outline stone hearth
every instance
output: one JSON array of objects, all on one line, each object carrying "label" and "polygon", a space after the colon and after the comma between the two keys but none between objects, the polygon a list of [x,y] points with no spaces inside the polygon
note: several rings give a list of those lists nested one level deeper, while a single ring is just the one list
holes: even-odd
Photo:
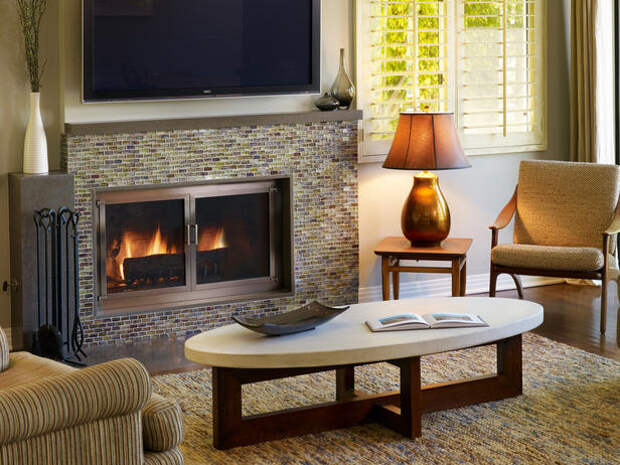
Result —
[{"label": "stone hearth", "polygon": [[[313,121],[251,126],[203,129],[176,129],[121,131],[68,131],[63,141],[63,169],[75,176],[75,206],[82,216],[79,229],[80,245],[80,303],[87,344],[139,341],[165,335],[182,337],[229,322],[233,313],[258,315],[289,310],[314,299],[329,304],[349,304],[357,301],[358,275],[357,121]],[[106,316],[96,312],[93,223],[94,193],[100,189],[196,182],[218,179],[235,179],[261,176],[289,176],[293,186],[293,224],[295,281],[295,296],[258,301],[176,308]]]}]

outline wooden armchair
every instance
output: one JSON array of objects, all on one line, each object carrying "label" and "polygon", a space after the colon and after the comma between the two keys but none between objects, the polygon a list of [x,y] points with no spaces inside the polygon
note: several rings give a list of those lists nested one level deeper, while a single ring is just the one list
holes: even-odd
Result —
[{"label": "wooden armchair", "polygon": [[[495,297],[497,276],[503,273],[511,275],[517,287],[519,298],[523,298],[522,285],[517,275],[548,276],[602,280],[600,332],[604,335],[606,328],[607,293],[610,251],[615,249],[609,239],[620,232],[619,168],[614,165],[541,161],[521,161],[518,186],[510,200],[490,227],[492,233],[489,295]],[[510,223],[515,216],[513,244],[498,245],[498,233]]]}]

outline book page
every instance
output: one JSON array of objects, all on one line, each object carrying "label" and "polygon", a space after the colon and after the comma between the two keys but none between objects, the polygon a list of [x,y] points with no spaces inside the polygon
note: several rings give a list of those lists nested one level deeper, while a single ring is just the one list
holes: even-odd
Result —
[{"label": "book page", "polygon": [[425,325],[429,324],[417,314],[407,314],[405,315],[399,315],[383,318],[378,320],[381,326],[388,327],[397,326],[407,324],[414,324],[416,323]]},{"label": "book page", "polygon": [[480,321],[475,315],[465,314],[439,313],[430,314],[436,322],[441,322],[460,323],[465,322],[465,323],[469,322],[471,323]]},{"label": "book page", "polygon": [[479,326],[487,326],[487,324],[477,316],[472,314],[438,313],[426,314],[423,316],[432,328],[449,327],[456,327]]}]

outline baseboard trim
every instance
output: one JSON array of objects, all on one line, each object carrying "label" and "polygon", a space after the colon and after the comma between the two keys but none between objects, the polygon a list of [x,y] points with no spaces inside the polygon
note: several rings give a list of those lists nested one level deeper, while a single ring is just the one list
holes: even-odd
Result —
[{"label": "baseboard trim", "polygon": [[[400,283],[400,298],[425,297],[433,297],[450,296],[452,291],[451,277],[444,277],[434,279],[415,282]],[[467,276],[467,294],[477,294],[489,292],[489,281],[490,277],[488,273]],[[523,287],[534,287],[555,284],[564,282],[565,280],[560,278],[529,276],[521,276]],[[382,290],[381,286],[368,287],[360,288],[358,296],[360,303],[377,301],[382,300]],[[508,290],[512,290],[516,288],[515,284],[510,276],[503,274],[498,277],[497,286],[497,291]]]}]

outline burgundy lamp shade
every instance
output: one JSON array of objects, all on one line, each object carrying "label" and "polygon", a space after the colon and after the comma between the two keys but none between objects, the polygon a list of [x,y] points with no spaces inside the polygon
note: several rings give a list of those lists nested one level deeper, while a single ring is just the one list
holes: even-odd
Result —
[{"label": "burgundy lamp shade", "polygon": [[435,170],[468,168],[471,166],[465,156],[456,132],[453,113],[401,113],[396,132],[390,151],[383,165],[383,168],[409,170]]}]

